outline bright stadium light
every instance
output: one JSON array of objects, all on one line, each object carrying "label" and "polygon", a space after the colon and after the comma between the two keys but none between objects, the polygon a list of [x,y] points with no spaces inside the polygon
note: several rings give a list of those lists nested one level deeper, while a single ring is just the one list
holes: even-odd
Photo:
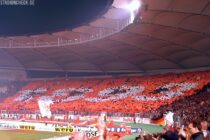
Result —
[{"label": "bright stadium light", "polygon": [[137,12],[138,12],[142,4],[140,0],[132,0],[131,2],[124,7],[124,9],[128,10],[130,13],[130,23],[133,23],[134,20]]},{"label": "bright stadium light", "polygon": [[140,0],[132,0],[131,3],[128,4],[125,8],[131,12],[135,12],[136,11],[141,7],[141,3]]}]

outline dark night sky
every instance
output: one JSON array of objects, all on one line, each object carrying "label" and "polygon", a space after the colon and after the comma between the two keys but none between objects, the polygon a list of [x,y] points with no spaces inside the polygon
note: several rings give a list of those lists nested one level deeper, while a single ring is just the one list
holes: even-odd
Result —
[{"label": "dark night sky", "polygon": [[57,31],[61,31],[67,29],[71,29],[73,28],[89,22],[105,12],[105,9],[108,3],[110,6],[112,0],[35,0],[35,5],[30,5],[22,6],[18,5],[12,6],[4,5],[0,5],[0,36],[7,36],[28,35],[44,33],[49,33]]}]

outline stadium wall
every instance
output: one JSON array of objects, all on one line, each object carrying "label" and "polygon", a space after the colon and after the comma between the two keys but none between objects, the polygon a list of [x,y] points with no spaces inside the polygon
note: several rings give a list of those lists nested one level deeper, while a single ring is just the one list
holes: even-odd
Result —
[{"label": "stadium wall", "polygon": [[25,71],[23,70],[16,70],[18,69],[14,70],[2,69],[0,69],[0,80],[9,81],[23,81],[27,80],[27,75]]}]

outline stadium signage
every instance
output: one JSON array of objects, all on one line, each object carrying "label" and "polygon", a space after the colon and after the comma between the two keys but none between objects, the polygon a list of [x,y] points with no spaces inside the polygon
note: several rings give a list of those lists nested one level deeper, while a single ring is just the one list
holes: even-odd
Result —
[{"label": "stadium signage", "polygon": [[30,126],[24,125],[20,125],[20,129],[27,130],[35,130],[35,126]]},{"label": "stadium signage", "polygon": [[66,128],[60,127],[56,127],[55,130],[57,132],[71,133],[72,133],[74,129],[71,127]]},{"label": "stadium signage", "polygon": [[121,122],[134,122],[134,118],[132,117],[123,117],[123,121]]},{"label": "stadium signage", "polygon": [[54,115],[54,119],[58,119],[63,120],[65,115]]},{"label": "stadium signage", "polygon": [[95,137],[99,135],[98,132],[99,131],[88,131],[90,132],[86,132],[86,136],[89,138]]},{"label": "stadium signage", "polygon": [[5,123],[0,123],[0,128],[3,129],[18,129],[19,127],[19,126],[15,124]]},{"label": "stadium signage", "polygon": [[134,121],[133,117],[110,117],[107,119],[110,119],[116,122],[122,122],[133,123]]},{"label": "stadium signage", "polygon": [[74,130],[78,131],[76,132],[85,131],[97,131],[97,128],[96,127],[84,126],[73,126],[74,128]]}]

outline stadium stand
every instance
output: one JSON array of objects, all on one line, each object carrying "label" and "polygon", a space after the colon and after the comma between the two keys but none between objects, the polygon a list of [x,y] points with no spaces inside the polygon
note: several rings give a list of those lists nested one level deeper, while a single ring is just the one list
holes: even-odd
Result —
[{"label": "stadium stand", "polygon": [[[15,140],[18,140],[18,132],[26,131],[28,134],[36,132],[66,133],[65,140],[96,140],[100,139],[113,140],[118,140],[122,138],[136,136],[135,140],[210,140],[210,45],[210,0],[106,0],[102,7],[97,4],[99,0],[86,4],[81,1],[76,1],[71,4],[64,4],[64,0],[60,2],[50,1],[50,5],[43,1],[35,2],[36,6],[30,6],[30,10],[24,6],[17,6],[13,11],[11,7],[0,0],[0,5],[4,6],[0,15],[1,22],[0,39],[0,129],[0,139],[4,139],[5,131],[15,132]],[[84,5],[95,4],[96,8],[85,9]],[[94,13],[92,18],[87,15],[96,9],[100,10]],[[77,23],[71,16],[75,15],[76,19],[85,20]],[[30,136],[25,136],[21,134],[21,138],[37,139]],[[49,140],[62,139],[61,137],[55,138],[50,134]],[[71,10],[77,9],[76,2],[79,2],[78,13]],[[76,24],[71,26],[56,27],[69,24],[67,22]],[[10,7],[8,12],[5,6]],[[84,9],[84,14],[79,15]],[[75,8],[65,7],[69,5]],[[43,80],[34,80],[39,78]]]},{"label": "stadium stand", "polygon": [[51,105],[51,110],[56,112],[57,111],[67,112],[70,111],[86,111],[90,112],[95,113],[103,111],[109,112],[132,113],[144,113],[148,111],[152,112],[152,111],[157,109],[164,105],[173,105],[172,102],[180,102],[177,100],[181,99],[185,101],[185,97],[189,96],[194,94],[200,90],[209,83],[210,79],[210,72],[190,72],[192,73],[174,74],[170,74],[150,76],[118,77],[120,78],[103,78],[95,79],[77,80],[79,79],[71,80],[61,80],[39,81],[34,81],[30,82],[21,88],[16,94],[5,99],[0,105],[0,109],[2,110],[19,111],[17,110],[31,111],[33,112],[39,110],[38,103],[36,103],[40,100],[51,100],[55,103]]},{"label": "stadium stand", "polygon": [[[129,122],[133,121],[134,125],[143,122],[135,121],[136,113],[140,114],[140,119],[142,120],[147,119],[151,121],[147,124],[157,124],[165,126],[162,133],[144,134],[142,133],[148,133],[146,129],[140,129],[136,130],[139,135],[135,139],[153,140],[166,139],[174,140],[183,139],[195,139],[199,137],[202,140],[209,138],[209,114],[210,110],[209,106],[210,100],[210,71],[204,71],[202,72],[192,72],[176,74],[170,74],[142,76],[132,76],[109,78],[67,79],[40,80],[34,81],[30,81],[26,83],[16,82],[11,83],[2,82],[0,92],[5,97],[0,104],[0,111],[1,109],[0,119],[8,121],[14,121],[38,123],[57,125],[61,125],[67,122],[73,125],[90,126],[93,124],[98,124],[98,117],[101,112],[106,112],[109,121],[107,122],[104,136],[108,139],[119,139],[131,135],[131,126],[126,126],[125,132],[119,132],[116,130],[123,128],[122,124],[119,126],[111,120],[114,118],[124,118],[128,117],[133,118]],[[39,112],[39,101],[54,101],[50,108],[53,113],[52,118],[42,117]],[[70,139],[77,139],[81,136],[87,137],[93,133],[92,131],[87,133],[75,131]],[[166,118],[166,114],[170,111],[174,113],[174,121],[173,125],[168,125]],[[69,112],[73,112],[74,119],[71,118]],[[91,120],[82,120],[81,117],[85,117]],[[99,136],[88,139],[98,139]],[[59,118],[59,114],[64,117]],[[137,128],[132,127],[132,131]],[[112,129],[117,131],[111,132]]]},{"label": "stadium stand", "polygon": [[0,102],[1,102],[5,99],[10,96],[12,96],[17,93],[17,91],[26,83],[22,82],[17,82],[1,81],[0,84],[0,96],[1,94],[0,98]]}]

